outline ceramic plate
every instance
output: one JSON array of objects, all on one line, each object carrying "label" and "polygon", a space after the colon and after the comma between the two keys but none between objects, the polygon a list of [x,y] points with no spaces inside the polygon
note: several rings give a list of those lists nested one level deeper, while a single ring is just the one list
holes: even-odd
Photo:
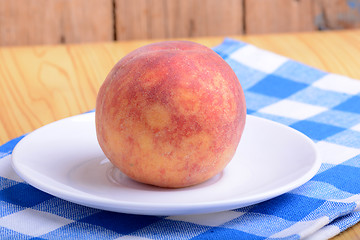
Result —
[{"label": "ceramic plate", "polygon": [[42,127],[23,138],[14,149],[12,157],[12,164],[17,174],[34,187],[60,198],[83,205],[100,209],[118,212],[149,215],[174,215],[207,213],[228,210],[255,204],[277,196],[289,191],[305,183],[316,173],[320,166],[320,160],[314,144],[310,139],[301,133],[289,127],[264,119],[248,115],[245,129],[240,144],[234,157],[230,163],[221,173],[204,183],[191,187],[179,189],[165,189],[138,183],[129,179],[113,166],[104,155],[97,141],[95,129],[94,113],[88,113],[64,119]]}]

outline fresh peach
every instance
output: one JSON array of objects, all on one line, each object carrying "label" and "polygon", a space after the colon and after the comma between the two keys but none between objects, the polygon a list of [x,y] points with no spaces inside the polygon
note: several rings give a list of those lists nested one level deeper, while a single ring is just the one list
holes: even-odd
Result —
[{"label": "fresh peach", "polygon": [[222,171],[232,158],[237,148],[245,125],[246,111],[245,100],[242,88],[233,70],[222,58],[211,49],[197,43],[185,41],[166,41],[140,47],[123,58],[115,65],[106,78],[98,93],[96,105],[96,129],[98,141],[104,153],[110,161],[126,175],[136,181],[161,187],[176,188],[194,185],[205,181]]}]

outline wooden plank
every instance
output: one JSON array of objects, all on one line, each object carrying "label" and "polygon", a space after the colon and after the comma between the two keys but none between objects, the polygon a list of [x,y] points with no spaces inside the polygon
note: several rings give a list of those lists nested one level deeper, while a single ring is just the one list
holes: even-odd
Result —
[{"label": "wooden plank", "polygon": [[143,39],[156,38],[166,38],[165,28],[166,20],[164,5],[166,3],[162,0],[134,0],[130,1],[126,0],[115,0],[115,10],[116,28],[116,32],[117,40]]},{"label": "wooden plank", "polygon": [[[56,21],[56,9],[57,7],[54,1],[39,0],[39,1],[27,1],[20,0],[6,1],[2,0],[0,3],[0,45],[10,45],[31,44],[52,43],[59,39],[59,34]],[[45,7],[48,11],[44,11]],[[52,18],[48,16],[54,16]],[[38,5],[34,4],[37,2]]]},{"label": "wooden plank", "polygon": [[247,34],[272,33],[283,32],[310,31],[316,30],[316,29],[313,23],[313,9],[312,0],[274,0],[270,1],[258,0],[245,0],[245,28]]},{"label": "wooden plank", "polygon": [[77,43],[82,42],[109,41],[113,40],[114,31],[113,24],[113,5],[112,0],[62,0],[63,4],[63,10],[61,13],[61,19],[63,22],[63,33],[65,38],[65,42]]},{"label": "wooden plank", "polygon": [[354,28],[360,28],[360,0],[347,0],[349,1],[341,0],[315,0],[314,3],[314,22],[316,26],[319,30],[349,29]]},{"label": "wooden plank", "polygon": [[224,0],[222,1],[214,0],[135,0],[131,1],[123,0],[115,0],[116,26],[117,40],[144,39],[193,37],[206,36],[229,35],[243,34],[243,27],[242,4],[243,0]]},{"label": "wooden plank", "polygon": [[247,34],[268,33],[306,31],[343,29],[356,28],[360,27],[360,0],[274,0],[270,1],[256,0],[245,0],[245,28]]},{"label": "wooden plank", "polygon": [[10,1],[0,0],[0,45],[52,44],[119,40],[176,38],[189,37],[228,35],[235,35],[244,33],[248,34],[320,30],[327,29],[343,29],[360,27],[360,0],[274,0],[270,1],[256,0],[134,0],[16,0]]},{"label": "wooden plank", "polygon": [[4,0],[0,0],[0,45],[23,45],[46,44],[71,43],[97,41],[112,41],[114,32],[113,27],[112,0],[14,0],[8,1]]},{"label": "wooden plank", "polygon": [[[243,0],[239,1],[240,0],[229,0],[225,1],[220,5],[218,0],[208,0],[206,6],[207,15],[208,21],[208,30],[205,34],[210,36],[231,35],[243,34],[244,27],[243,16],[244,18],[243,11]],[[198,7],[201,8],[201,6]]]},{"label": "wooden plank", "polygon": [[167,11],[168,21],[167,30],[169,37],[192,37],[207,36],[230,35],[243,34],[243,29],[242,0],[227,0],[223,1],[211,0],[198,0],[186,1],[176,0],[178,1],[170,0],[167,3]]}]

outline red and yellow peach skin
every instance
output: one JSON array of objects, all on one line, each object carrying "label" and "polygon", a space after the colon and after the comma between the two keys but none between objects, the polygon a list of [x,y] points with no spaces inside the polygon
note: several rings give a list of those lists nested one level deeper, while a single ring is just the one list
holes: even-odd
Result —
[{"label": "red and yellow peach skin", "polygon": [[240,84],[234,72],[228,64],[211,49],[196,43],[185,41],[165,41],[144,46],[132,52],[119,61],[109,73],[98,93],[96,105],[96,128],[98,141],[104,153],[113,164],[129,177],[140,182],[162,187],[176,188],[190,186],[203,182],[221,172],[232,158],[238,145],[245,125],[246,109],[244,94]]}]

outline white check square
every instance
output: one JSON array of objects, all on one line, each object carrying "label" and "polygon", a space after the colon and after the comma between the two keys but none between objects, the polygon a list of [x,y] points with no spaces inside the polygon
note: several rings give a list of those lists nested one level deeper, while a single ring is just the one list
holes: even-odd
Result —
[{"label": "white check square", "polygon": [[359,131],[360,133],[360,124],[358,124],[352,127],[350,128],[355,131]]},{"label": "white check square", "polygon": [[313,86],[326,90],[327,90],[349,94],[355,94],[360,93],[360,82],[356,80],[349,78],[348,77],[335,74],[328,74],[314,83]]},{"label": "white check square", "polygon": [[[301,235],[308,235],[308,233],[305,229],[310,229],[310,231],[313,229],[319,229],[323,226],[329,223],[329,217],[325,216],[315,220],[309,221],[310,220],[304,221],[300,221],[277,233],[271,236],[271,238],[288,238],[294,234],[294,232],[299,232],[299,234],[301,238],[306,237]],[[301,230],[303,231],[298,231]]]},{"label": "white check square", "polygon": [[285,117],[294,119],[303,120],[309,118],[327,110],[327,108],[312,105],[298,102],[284,99],[286,100],[284,100],[280,101],[271,105],[265,107],[259,110],[259,112],[269,114]]},{"label": "white check square", "polygon": [[323,141],[319,141],[321,142],[316,143],[316,146],[319,151],[320,155],[321,158],[323,163],[336,164],[340,164],[360,154],[360,149],[352,148],[336,144]]},{"label": "white check square", "polygon": [[36,237],[47,233],[70,223],[74,221],[45,212],[29,209],[29,208],[22,211],[17,212],[13,214],[0,218],[0,226],[2,226],[20,233]]},{"label": "white check square", "polygon": [[288,60],[287,58],[273,53],[265,50],[263,50],[251,45],[246,46],[241,48],[230,55],[230,59],[231,58],[238,62],[242,64],[263,72],[267,73],[271,73],[273,72]]}]

